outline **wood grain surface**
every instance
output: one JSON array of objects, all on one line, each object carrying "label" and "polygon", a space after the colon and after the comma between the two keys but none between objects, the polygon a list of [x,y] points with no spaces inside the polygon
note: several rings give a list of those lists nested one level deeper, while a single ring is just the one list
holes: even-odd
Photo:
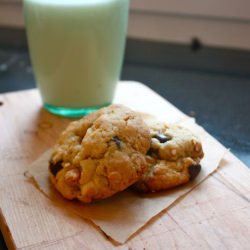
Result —
[{"label": "wood grain surface", "polygon": [[[123,245],[119,245],[112,242],[96,227],[89,221],[84,221],[71,212],[60,212],[54,204],[39,192],[23,175],[29,164],[55,143],[56,138],[72,119],[64,118],[50,114],[41,107],[41,101],[37,90],[30,90],[0,95],[0,100],[3,104],[0,109],[0,227],[9,249],[131,249],[241,249],[249,249],[250,229],[250,170],[232,154],[228,153],[223,160],[218,170],[190,193],[169,209],[164,211],[146,225]],[[172,105],[154,92],[140,83],[130,82],[122,82],[118,86],[114,102],[122,103],[139,111],[152,113],[165,118],[170,122],[184,119],[186,116]]]}]

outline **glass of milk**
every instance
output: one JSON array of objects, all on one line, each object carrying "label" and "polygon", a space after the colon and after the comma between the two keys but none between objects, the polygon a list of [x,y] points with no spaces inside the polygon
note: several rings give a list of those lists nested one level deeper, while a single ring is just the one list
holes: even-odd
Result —
[{"label": "glass of milk", "polygon": [[80,116],[85,115],[103,106],[109,105],[112,101],[117,83],[119,80],[123,59],[127,29],[127,25],[129,8],[129,0],[24,0],[24,11],[27,35],[32,65],[37,85],[40,91],[44,106],[49,111],[56,114],[66,116]]}]

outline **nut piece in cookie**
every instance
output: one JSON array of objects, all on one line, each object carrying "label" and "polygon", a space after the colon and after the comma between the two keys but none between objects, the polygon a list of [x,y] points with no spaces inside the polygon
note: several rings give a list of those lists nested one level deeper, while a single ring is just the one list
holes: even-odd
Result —
[{"label": "nut piece in cookie", "polygon": [[53,150],[50,161],[49,169],[50,173],[50,179],[58,191],[67,199],[77,199],[83,202],[88,203],[94,200],[104,199],[118,192],[123,190],[140,179],[147,168],[146,154],[150,147],[151,138],[149,129],[140,116],[131,110],[121,105],[111,105],[88,115],[78,121],[72,122],[61,135]]},{"label": "nut piece in cookie", "polygon": [[135,184],[134,188],[139,191],[146,192],[151,192],[169,189],[186,183],[195,179],[201,170],[200,160],[203,158],[203,152],[201,143],[198,137],[189,130],[177,125],[170,125],[159,122],[152,123],[149,124],[151,136],[151,146],[147,154],[148,170],[143,175],[140,181]]}]

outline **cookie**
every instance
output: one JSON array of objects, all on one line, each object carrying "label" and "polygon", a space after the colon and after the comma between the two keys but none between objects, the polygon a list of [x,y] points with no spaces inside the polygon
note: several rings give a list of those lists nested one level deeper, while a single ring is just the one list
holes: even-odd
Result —
[{"label": "cookie", "polygon": [[201,169],[200,161],[204,156],[201,142],[197,136],[187,129],[177,125],[170,125],[159,122],[152,122],[149,123],[151,138],[151,145],[147,155],[148,170],[143,175],[140,181],[134,185],[134,188],[139,191],[146,192],[151,192],[165,190],[184,184],[195,179]]},{"label": "cookie", "polygon": [[112,105],[108,107],[101,109],[77,121],[71,123],[61,135],[53,150],[49,164],[50,178],[56,189],[67,199],[77,199],[85,203],[87,203],[109,197],[118,192],[123,190],[140,179],[142,175],[147,169],[146,154],[150,147],[151,138],[149,129],[140,116],[131,110],[121,105]]}]

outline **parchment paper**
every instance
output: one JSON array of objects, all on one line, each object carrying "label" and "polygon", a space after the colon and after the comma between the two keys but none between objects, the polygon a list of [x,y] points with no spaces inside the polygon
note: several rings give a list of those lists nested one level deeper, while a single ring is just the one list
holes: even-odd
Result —
[{"label": "parchment paper", "polygon": [[100,227],[103,232],[117,242],[122,243],[128,240],[130,236],[134,234],[150,220],[162,211],[177,202],[182,202],[179,198],[185,195],[217,169],[221,160],[227,151],[224,146],[223,146],[211,136],[201,127],[196,124],[191,118],[181,122],[182,126],[187,127],[196,133],[201,138],[205,157],[201,162],[202,170],[196,179],[190,183],[171,190],[167,191],[144,195],[140,195],[131,190],[127,190],[119,193],[110,198],[87,205],[81,203],[76,201],[69,201],[63,198],[51,185],[48,178],[48,160],[50,156],[50,150],[44,153],[39,159],[32,163],[28,170],[29,175],[33,177],[36,182],[38,188],[50,199],[54,202],[58,203],[58,210],[61,207],[69,209],[83,218],[89,219],[98,226]]}]

